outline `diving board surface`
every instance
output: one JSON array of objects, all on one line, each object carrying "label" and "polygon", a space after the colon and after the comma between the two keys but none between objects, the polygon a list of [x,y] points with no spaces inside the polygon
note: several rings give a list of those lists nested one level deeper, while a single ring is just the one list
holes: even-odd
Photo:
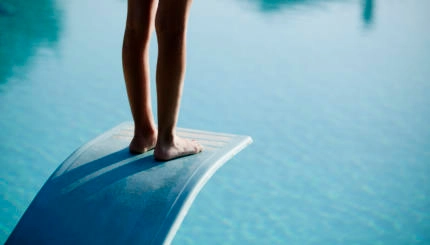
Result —
[{"label": "diving board surface", "polygon": [[133,135],[133,124],[128,122],[119,125],[79,148],[63,162],[47,181],[32,202],[9,237],[6,244],[169,244],[172,240],[191,205],[198,193],[219,167],[252,142],[251,137],[178,128],[177,133],[182,137],[194,139],[200,142],[205,149],[202,153],[165,162],[155,162],[152,151],[139,155],[131,155],[127,149]]}]

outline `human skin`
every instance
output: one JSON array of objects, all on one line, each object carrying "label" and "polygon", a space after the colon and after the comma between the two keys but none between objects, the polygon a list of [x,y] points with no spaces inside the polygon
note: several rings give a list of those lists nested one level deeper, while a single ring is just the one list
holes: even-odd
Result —
[{"label": "human skin", "polygon": [[[154,159],[161,161],[165,161],[184,156],[198,153],[202,151],[202,146],[195,141],[181,138],[177,135],[175,130],[178,118],[186,67],[186,39],[187,23],[191,0],[128,0],[127,18],[123,46],[123,69],[129,102],[135,126],[134,136],[129,146],[130,152],[136,154],[143,153],[154,148]],[[150,88],[149,59],[149,42],[154,25],[156,31],[158,43],[158,55],[156,77],[158,132],[155,126],[152,112]]]}]

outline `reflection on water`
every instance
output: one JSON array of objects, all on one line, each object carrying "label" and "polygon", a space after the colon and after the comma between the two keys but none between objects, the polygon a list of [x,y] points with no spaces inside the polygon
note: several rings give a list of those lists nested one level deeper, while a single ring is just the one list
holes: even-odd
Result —
[{"label": "reflection on water", "polygon": [[363,24],[364,22],[365,27],[370,27],[373,22],[374,6],[374,1],[372,0],[362,0],[363,11],[362,14]]},{"label": "reflection on water", "polygon": [[[307,6],[311,7],[320,6],[323,4],[335,1],[337,0],[324,0],[326,1],[319,0],[246,0],[252,4],[257,4],[259,10],[263,13],[273,13],[279,11],[283,9],[292,9],[297,8],[303,6]],[[366,27],[370,27],[373,22],[374,8],[374,0],[362,0],[362,20],[365,26]]]},{"label": "reflection on water", "polygon": [[55,0],[40,0],[36,1],[18,0],[2,0],[0,4],[0,38],[0,86],[5,83],[14,72],[16,68],[25,66],[29,60],[36,52],[39,47],[46,47],[53,48],[58,41],[60,34],[61,21],[60,20],[60,13],[57,7]]},{"label": "reflection on water", "polygon": [[325,1],[317,0],[247,0],[251,3],[254,3],[258,5],[259,10],[265,13],[270,13],[281,10],[281,9],[286,8],[295,8],[301,6],[306,6],[304,5],[311,6],[320,5],[321,3],[334,1],[332,0]]},{"label": "reflection on water", "polygon": [[0,16],[9,16],[14,14],[15,10],[12,5],[11,5],[4,3],[0,3]]}]

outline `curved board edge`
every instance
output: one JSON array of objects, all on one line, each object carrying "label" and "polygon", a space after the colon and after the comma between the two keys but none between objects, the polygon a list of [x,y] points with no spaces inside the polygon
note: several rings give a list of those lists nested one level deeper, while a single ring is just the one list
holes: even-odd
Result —
[{"label": "curved board edge", "polygon": [[[173,240],[183,221],[197,196],[209,180],[216,172],[220,168],[229,160],[234,157],[234,156],[253,142],[251,137],[247,136],[242,136],[239,140],[238,138],[234,147],[230,148],[226,147],[223,157],[217,160],[215,164],[212,165],[210,169],[206,171],[201,177],[194,177],[198,175],[196,174],[193,175],[194,178],[189,180],[197,183],[193,186],[189,186],[191,185],[186,186],[172,206],[171,210],[179,209],[177,215],[171,215],[172,212],[169,212],[167,219],[174,219],[173,223],[170,228],[166,227],[164,222],[160,230],[164,228],[169,231],[166,236],[159,233],[155,236],[154,244],[170,244]],[[186,195],[185,193],[188,186],[191,189]],[[196,172],[200,170],[198,169]]]}]

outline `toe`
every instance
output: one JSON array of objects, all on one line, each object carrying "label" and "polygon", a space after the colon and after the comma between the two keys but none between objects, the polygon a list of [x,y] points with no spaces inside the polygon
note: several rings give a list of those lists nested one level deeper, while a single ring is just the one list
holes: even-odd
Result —
[{"label": "toe", "polygon": [[194,146],[196,154],[197,153],[198,153],[202,151],[203,149],[202,145],[198,144],[200,143],[195,142],[195,146]]}]

